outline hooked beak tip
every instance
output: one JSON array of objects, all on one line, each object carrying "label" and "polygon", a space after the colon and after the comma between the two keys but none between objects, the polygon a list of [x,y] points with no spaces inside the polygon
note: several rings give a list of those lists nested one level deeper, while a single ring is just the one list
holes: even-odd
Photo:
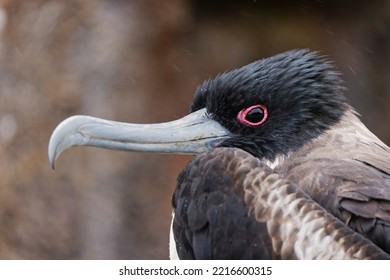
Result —
[{"label": "hooked beak tip", "polygon": [[57,152],[54,151],[50,144],[49,145],[48,154],[48,158],[50,165],[53,171],[54,169],[55,171],[55,164],[57,157]]},{"label": "hooked beak tip", "polygon": [[55,170],[55,160],[53,160],[49,159],[50,165],[52,170]]},{"label": "hooked beak tip", "polygon": [[73,116],[63,121],[56,127],[51,136],[49,141],[48,148],[48,157],[50,165],[53,170],[55,169],[55,163],[58,157],[63,151],[72,146],[80,143],[80,137],[76,137],[74,132],[77,132],[79,126],[83,124],[87,118],[83,116]]}]

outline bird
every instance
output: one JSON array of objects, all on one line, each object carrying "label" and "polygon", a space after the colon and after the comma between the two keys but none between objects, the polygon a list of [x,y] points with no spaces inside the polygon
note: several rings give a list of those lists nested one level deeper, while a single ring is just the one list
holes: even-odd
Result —
[{"label": "bird", "polygon": [[348,102],[344,94],[345,88],[341,75],[327,56],[307,49],[295,49],[274,55],[218,75],[205,81],[197,87],[189,114],[177,120],[154,124],[133,124],[80,115],[70,117],[60,123],[53,131],[48,146],[49,160],[53,169],[57,158],[65,150],[74,146],[92,146],[126,151],[190,154],[194,156],[179,175],[172,199],[173,210],[169,249],[171,258],[186,259],[390,259],[390,148],[370,131],[360,120],[357,112]]}]

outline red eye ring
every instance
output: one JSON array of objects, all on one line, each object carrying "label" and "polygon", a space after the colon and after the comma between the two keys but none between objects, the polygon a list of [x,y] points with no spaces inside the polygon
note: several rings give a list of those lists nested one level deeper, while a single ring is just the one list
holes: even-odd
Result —
[{"label": "red eye ring", "polygon": [[[264,123],[268,117],[268,112],[267,108],[263,105],[257,104],[259,105],[254,105],[249,107],[242,110],[238,113],[237,118],[240,122],[246,125],[254,127],[258,126]],[[247,115],[253,110],[258,108],[260,108],[263,112],[263,116],[261,120],[257,122],[252,122],[248,120],[247,119]]]}]

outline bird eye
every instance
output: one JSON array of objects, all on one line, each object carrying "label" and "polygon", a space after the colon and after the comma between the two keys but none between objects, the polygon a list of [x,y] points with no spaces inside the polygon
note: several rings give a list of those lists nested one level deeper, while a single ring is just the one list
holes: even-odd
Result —
[{"label": "bird eye", "polygon": [[263,124],[266,120],[268,116],[268,112],[266,107],[262,105],[255,105],[249,107],[242,110],[238,113],[237,118],[240,122],[246,125],[254,127]]}]

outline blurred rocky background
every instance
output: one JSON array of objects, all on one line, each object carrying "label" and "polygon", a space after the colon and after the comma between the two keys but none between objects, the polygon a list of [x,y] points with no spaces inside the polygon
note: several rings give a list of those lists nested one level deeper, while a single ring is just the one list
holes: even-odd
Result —
[{"label": "blurred rocky background", "polygon": [[61,155],[55,171],[51,170],[47,158],[47,144],[52,131],[59,122],[73,114],[86,114],[114,120],[142,123],[168,121],[182,116],[187,113],[196,86],[203,80],[226,70],[244,65],[254,60],[294,48],[308,48],[321,51],[335,61],[345,80],[350,101],[361,114],[366,125],[386,143],[390,143],[390,1],[314,0],[301,1],[221,0],[217,1],[203,0],[51,0],[12,1],[0,0],[0,259],[168,259],[168,236],[171,213],[171,197],[177,175],[190,158],[186,156],[127,153],[76,147]]}]

